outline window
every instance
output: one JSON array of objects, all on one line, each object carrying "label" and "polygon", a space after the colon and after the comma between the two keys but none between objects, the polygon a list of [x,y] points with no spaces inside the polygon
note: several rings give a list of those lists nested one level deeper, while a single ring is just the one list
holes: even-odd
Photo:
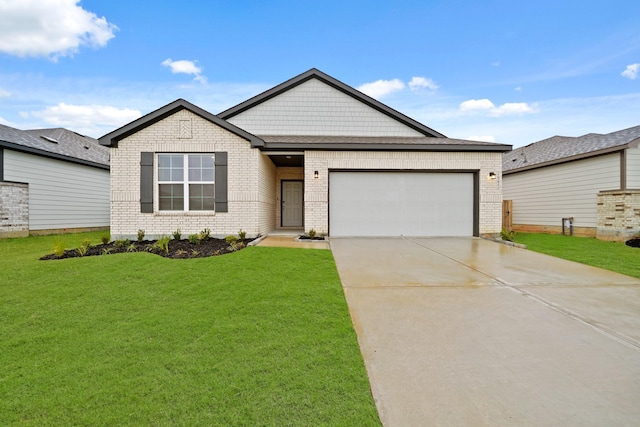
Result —
[{"label": "window", "polygon": [[215,177],[214,168],[214,154],[158,154],[157,168],[158,176],[158,194],[159,210],[164,211],[213,211],[215,207],[214,192]]}]

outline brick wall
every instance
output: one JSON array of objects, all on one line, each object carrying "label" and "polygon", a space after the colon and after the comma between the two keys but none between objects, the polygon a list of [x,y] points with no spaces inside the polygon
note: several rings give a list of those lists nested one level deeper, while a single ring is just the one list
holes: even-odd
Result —
[{"label": "brick wall", "polygon": [[[111,234],[113,239],[135,238],[138,229],[144,229],[148,239],[170,234],[179,228],[184,236],[209,228],[212,235],[221,237],[237,233],[241,228],[250,236],[264,234],[274,227],[273,201],[275,190],[275,169],[269,159],[265,159],[259,150],[251,148],[249,142],[230,132],[186,110],[182,110],[120,141],[117,148],[111,148]],[[228,153],[228,212],[157,212],[157,187],[154,188],[154,213],[140,213],[140,152],[169,153],[208,153],[217,151]],[[157,168],[154,172],[154,182],[157,182]]]},{"label": "brick wall", "polygon": [[[333,151],[305,151],[305,229],[314,229],[319,233],[328,233],[328,184],[329,169],[422,170],[454,170],[479,171],[480,198],[479,203],[479,234],[494,234],[500,232],[502,219],[502,195],[501,182],[502,158],[501,153],[467,152],[355,152]],[[499,179],[492,181],[486,179],[490,172],[495,172]],[[314,179],[314,170],[319,172],[319,179]]]},{"label": "brick wall", "polygon": [[596,237],[603,240],[624,241],[640,231],[640,190],[611,190],[599,192],[597,198],[597,215],[598,219]]},{"label": "brick wall", "polygon": [[13,237],[25,237],[29,235],[29,185],[25,183],[4,182],[0,182],[0,238]]}]

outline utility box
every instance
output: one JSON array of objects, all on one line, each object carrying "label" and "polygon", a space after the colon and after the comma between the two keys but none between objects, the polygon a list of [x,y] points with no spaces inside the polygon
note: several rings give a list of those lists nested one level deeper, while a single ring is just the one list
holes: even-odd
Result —
[{"label": "utility box", "polygon": [[562,235],[567,235],[572,236],[573,234],[573,222],[574,218],[572,217],[565,217],[567,218],[562,218]]}]

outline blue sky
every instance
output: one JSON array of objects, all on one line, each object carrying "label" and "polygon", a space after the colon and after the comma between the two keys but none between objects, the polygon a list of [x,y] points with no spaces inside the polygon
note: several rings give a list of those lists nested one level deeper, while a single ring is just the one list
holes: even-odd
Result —
[{"label": "blue sky", "polygon": [[215,114],[313,67],[361,90],[449,137],[495,141],[520,146],[555,135],[577,136],[592,132],[606,133],[640,124],[640,2],[634,1],[438,1],[215,1],[183,0],[179,2],[104,0],[0,0],[0,123],[23,129],[63,126],[96,138],[178,98],[186,99]]}]

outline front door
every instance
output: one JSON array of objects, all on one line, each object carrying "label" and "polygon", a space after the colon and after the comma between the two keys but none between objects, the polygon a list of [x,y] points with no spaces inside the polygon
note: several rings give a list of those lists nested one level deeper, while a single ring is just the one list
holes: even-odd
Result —
[{"label": "front door", "polygon": [[281,226],[286,227],[303,227],[303,181],[282,181],[281,196]]}]

